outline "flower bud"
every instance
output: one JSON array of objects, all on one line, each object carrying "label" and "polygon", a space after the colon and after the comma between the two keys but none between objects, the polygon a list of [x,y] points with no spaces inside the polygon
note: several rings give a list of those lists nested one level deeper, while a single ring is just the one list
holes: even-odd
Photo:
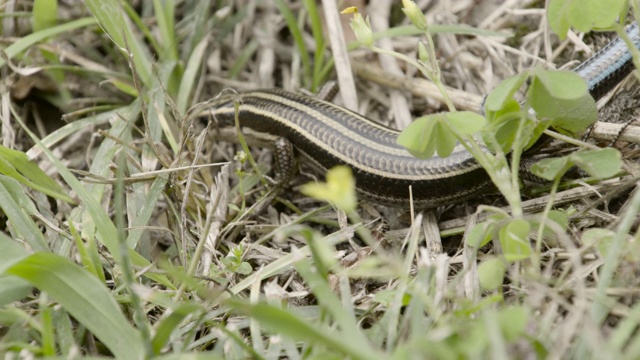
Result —
[{"label": "flower bud", "polygon": [[425,63],[429,63],[430,62],[430,58],[429,53],[425,45],[422,41],[418,41],[418,54],[419,60],[420,60]]},{"label": "flower bud", "polygon": [[421,31],[427,31],[428,24],[425,16],[420,9],[415,3],[414,1],[410,0],[402,0],[403,6],[403,11],[414,25]]},{"label": "flower bud", "polygon": [[356,37],[364,46],[369,47],[373,46],[373,34],[368,17],[366,21],[358,11],[356,7],[350,7],[340,12],[343,14],[353,13],[353,17],[350,22],[350,25]]}]

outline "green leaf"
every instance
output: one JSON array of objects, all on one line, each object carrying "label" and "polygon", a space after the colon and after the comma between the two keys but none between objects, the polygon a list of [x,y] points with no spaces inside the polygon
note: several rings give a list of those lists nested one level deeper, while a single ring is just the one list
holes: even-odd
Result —
[{"label": "green leaf", "polygon": [[118,304],[109,291],[93,276],[79,266],[60,256],[50,253],[39,252],[32,255],[16,263],[6,270],[7,274],[17,276],[27,281],[59,302],[76,320],[88,329],[118,358],[145,358],[144,346],[140,334],[133,328],[123,314]]},{"label": "green leaf", "polygon": [[[95,198],[96,188],[92,187],[92,191],[88,190],[62,163],[37,137],[24,123],[20,118],[16,118],[23,129],[37,145],[53,164],[60,175],[83,202],[87,212],[95,224],[99,237],[102,242],[108,249],[110,253],[116,260],[116,262],[120,262],[120,245],[115,237],[116,229],[108,215]],[[132,249],[129,249],[129,255],[133,265],[139,268],[154,268],[148,260]],[[164,274],[152,271],[146,271],[145,276],[171,289],[175,289],[175,287]],[[133,113],[139,112],[136,101],[129,108],[122,108]],[[103,167],[108,170],[107,162],[112,160],[105,157]],[[128,125],[124,122],[120,122],[121,131]],[[127,118],[121,111],[120,116]],[[92,167],[96,164],[95,160]],[[117,122],[114,126],[118,126]]]},{"label": "green leaf", "polygon": [[346,340],[345,336],[340,332],[322,325],[310,322],[303,319],[290,311],[265,304],[251,304],[235,300],[230,300],[225,304],[235,311],[250,317],[258,321],[262,327],[275,334],[307,343],[324,345],[328,348],[339,352],[352,359],[371,359],[378,358],[381,354],[373,351],[367,347],[363,347]]},{"label": "green leaf", "polygon": [[503,284],[506,271],[506,264],[504,260],[499,258],[492,258],[482,262],[478,267],[478,274],[480,286],[485,290],[494,290],[499,288]]},{"label": "green leaf", "polygon": [[[380,304],[384,305],[386,307],[390,307],[396,300],[398,289],[392,289],[386,290],[377,291],[374,296],[373,301]],[[402,297],[402,306],[408,306],[411,299],[411,294],[405,293]]]},{"label": "green leaf", "polygon": [[177,329],[184,320],[192,314],[200,312],[204,310],[201,306],[191,303],[183,303],[167,312],[170,315],[162,317],[155,325],[155,334],[152,341],[152,346],[154,354],[159,354],[162,349],[168,342],[172,333]]},{"label": "green leaf", "polygon": [[195,48],[189,59],[180,83],[180,89],[178,93],[178,97],[176,102],[177,108],[180,114],[184,114],[189,107],[190,97],[193,92],[197,88],[196,83],[201,75],[202,73],[202,62],[206,54],[207,45],[210,43],[209,39],[205,37]]},{"label": "green leaf", "polygon": [[20,261],[20,260],[29,256],[29,252],[15,240],[7,236],[3,233],[0,233],[0,274],[4,273],[6,270],[14,264]]},{"label": "green leaf", "polygon": [[457,111],[455,112],[450,112],[445,114],[449,126],[458,134],[462,136],[472,135],[477,133],[486,126],[487,122],[485,117],[473,112],[465,111]]},{"label": "green leaf", "polygon": [[485,111],[488,115],[491,113],[500,111],[508,107],[509,108],[513,107],[514,102],[519,106],[517,102],[513,99],[513,95],[517,92],[526,81],[529,76],[529,72],[524,72],[508,78],[500,82],[496,87],[487,97],[484,103]]},{"label": "green leaf", "polygon": [[0,307],[23,298],[31,292],[32,286],[27,282],[17,277],[2,275],[9,267],[30,255],[19,243],[0,232],[0,290]]},{"label": "green leaf", "polygon": [[583,233],[581,237],[582,243],[586,246],[594,246],[598,251],[600,255],[603,259],[607,259],[608,251],[616,233],[608,229],[598,228],[591,228]]},{"label": "green leaf", "polygon": [[[453,151],[457,142],[457,139],[454,133],[446,126],[445,122],[445,118],[441,117],[440,120],[435,123],[431,137],[432,139],[428,141],[433,143],[436,148],[436,152],[439,157],[448,157]],[[443,115],[446,117],[446,114]]]},{"label": "green leaf", "polygon": [[[533,81],[531,87],[531,96],[545,95],[558,100],[574,100],[581,99],[588,91],[586,83],[584,79],[574,72],[570,71],[557,70],[545,70],[540,67],[535,67]],[[536,103],[540,108],[545,109],[546,107]],[[533,108],[538,111],[537,107]]]},{"label": "green leaf", "polygon": [[39,31],[55,26],[57,21],[57,0],[34,0],[32,13],[33,15],[33,31],[35,32]]},{"label": "green leaf", "polygon": [[579,151],[563,157],[543,159],[532,166],[531,171],[535,175],[548,180],[553,180],[564,175],[568,169],[575,165],[581,168],[594,178],[603,179],[612,177],[621,171],[622,164],[620,151],[612,148],[604,148],[606,149],[587,150]]},{"label": "green leaf", "polygon": [[13,276],[0,276],[0,289],[3,289],[0,292],[0,307],[3,307],[14,302],[22,299],[31,293],[33,287],[26,281],[20,278]]},{"label": "green leaf", "polygon": [[561,40],[564,40],[570,27],[570,18],[571,2],[568,0],[550,0],[547,7],[547,17],[550,28],[558,35]]},{"label": "green leaf", "polygon": [[563,41],[570,26],[572,26],[580,31],[587,32],[593,29],[611,29],[615,26],[618,19],[624,17],[628,0],[551,0],[548,5],[547,10],[548,21],[551,28]]},{"label": "green leaf", "polygon": [[484,221],[486,222],[477,223],[465,236],[466,243],[470,246],[474,248],[479,248],[487,244],[492,239],[495,228],[495,224]]},{"label": "green leaf", "polygon": [[564,230],[567,230],[569,225],[569,215],[567,211],[559,210],[551,210],[548,214],[548,219],[549,219],[553,221]]},{"label": "green leaf", "polygon": [[458,112],[435,114],[424,116],[419,118],[414,121],[398,136],[397,143],[405,148],[414,156],[420,158],[428,158],[433,156],[436,151],[439,157],[448,157],[452,152],[458,140],[457,136],[467,136],[478,132],[486,125],[486,119],[480,115],[470,112]]},{"label": "green leaf", "polygon": [[551,158],[542,159],[531,166],[531,172],[535,175],[541,178],[551,181],[555,179],[563,176],[569,168],[573,165],[570,161],[568,155],[563,157]]},{"label": "green leaf", "polygon": [[0,207],[9,220],[16,235],[25,240],[31,248],[37,251],[50,251],[47,242],[42,232],[33,220],[27,213],[36,213],[35,206],[29,197],[24,193],[24,189],[13,179],[0,174]]},{"label": "green leaf", "polygon": [[[397,139],[397,143],[405,148],[414,156],[420,158],[430,158],[435,154],[437,141],[434,135],[436,126],[438,119],[444,116],[441,114],[432,114],[415,119],[411,124],[401,132]],[[443,141],[447,141],[445,138]]]},{"label": "green leaf", "polygon": [[529,257],[532,251],[529,241],[530,224],[526,220],[520,219],[515,219],[510,222],[499,230],[499,239],[502,246],[504,256],[507,261],[516,261],[526,259]]},{"label": "green leaf", "polygon": [[594,99],[588,94],[586,82],[576,73],[568,71],[550,71],[537,68],[529,91],[529,102],[539,117],[554,119],[552,126],[571,132],[580,132],[597,120],[597,108]]},{"label": "green leaf", "polygon": [[36,164],[29,160],[26,154],[22,152],[4,147],[0,145],[0,173],[6,175],[35,190],[63,201],[73,203],[73,199],[63,192],[62,188],[59,184],[43,171]]},{"label": "green leaf", "polygon": [[[19,39],[3,50],[9,60],[36,44],[44,40],[61,34],[68,33],[74,30],[95,24],[95,20],[92,18],[82,18],[80,19],[32,33]],[[0,67],[6,65],[6,60],[4,57],[0,57]]]},{"label": "green leaf", "polygon": [[249,275],[253,270],[252,266],[247,262],[241,262],[234,272],[243,275]]},{"label": "green leaf", "polygon": [[175,17],[175,4],[173,0],[153,0],[154,11],[160,35],[160,42],[163,46],[161,54],[162,57],[175,61],[179,60],[178,55],[178,44],[175,38],[175,25],[174,21]]},{"label": "green leaf", "polygon": [[152,80],[151,75],[151,58],[146,49],[134,34],[127,22],[124,21],[123,11],[118,0],[85,0],[85,4],[98,22],[103,30],[118,47],[120,51],[128,50],[131,54],[136,69],[142,81],[146,84]]},{"label": "green leaf", "polygon": [[327,201],[333,204],[338,208],[348,213],[355,210],[357,203],[357,198],[355,188],[355,180],[351,172],[351,169],[345,166],[336,166],[328,171],[326,177],[326,183],[307,183],[301,188],[301,192],[306,195],[314,198]]},{"label": "green leaf", "polygon": [[297,54],[299,54],[303,67],[304,79],[310,79],[312,70],[311,65],[311,59],[309,55],[310,51],[308,50],[303,36],[303,32],[296,17],[291,10],[291,8],[282,0],[276,0],[275,4],[285,21],[298,50]]},{"label": "green leaf", "polygon": [[508,306],[498,311],[498,321],[503,334],[507,341],[511,342],[515,341],[522,336],[526,334],[526,328],[529,323],[531,315],[531,311],[529,308],[522,306]]},{"label": "green leaf", "polygon": [[567,102],[560,112],[554,117],[554,121],[550,125],[555,128],[573,134],[581,132],[597,121],[598,117],[596,102],[590,94],[586,94],[585,96],[578,100],[571,102]]},{"label": "green leaf", "polygon": [[525,116],[521,110],[516,111],[518,112],[513,112],[500,117],[499,122],[496,126],[494,126],[495,137],[502,151],[506,153],[511,152],[514,143],[516,139],[517,133],[520,128],[520,123],[524,122],[521,135],[526,142],[530,142],[529,136],[532,136],[536,133],[532,130],[536,125],[534,120],[529,117]]},{"label": "green leaf", "polygon": [[602,149],[581,151],[571,154],[571,158],[575,164],[584,170],[590,175],[595,178],[602,179],[608,178],[613,176],[620,172],[622,166],[621,155],[617,149],[611,148],[606,148]]},{"label": "green leaf", "polygon": [[616,22],[627,6],[627,0],[572,0],[569,12],[569,20],[576,29],[583,32],[587,32],[593,29],[610,29],[617,24]]}]

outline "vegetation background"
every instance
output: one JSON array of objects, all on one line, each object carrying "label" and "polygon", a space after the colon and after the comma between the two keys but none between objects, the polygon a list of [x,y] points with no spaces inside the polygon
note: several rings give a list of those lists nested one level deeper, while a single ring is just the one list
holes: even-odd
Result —
[{"label": "vegetation background", "polygon": [[[79,0],[2,1],[0,205],[0,351],[6,358],[33,357],[86,358],[105,356],[121,358],[403,358],[640,358],[638,199],[633,168],[638,130],[632,123],[614,145],[622,152],[628,174],[600,182],[571,181],[554,190],[538,184],[524,192],[522,224],[539,224],[542,210],[553,207],[555,217],[537,234],[512,226],[525,256],[516,261],[504,258],[502,235],[482,233],[488,244],[474,242],[484,214],[475,212],[477,204],[506,205],[496,194],[423,213],[381,207],[362,201],[354,214],[300,194],[299,187],[319,175],[305,169],[274,202],[261,175],[271,167],[271,151],[255,147],[247,154],[241,145],[219,140],[207,117],[196,111],[225,89],[244,90],[273,87],[314,92],[339,72],[342,94],[334,100],[395,128],[405,128],[414,117],[446,110],[442,93],[412,67],[359,46],[348,26],[353,14],[337,15],[349,5],[370,18],[378,47],[415,59],[424,33],[411,26],[400,1],[322,1]],[[417,1],[426,16],[442,78],[456,109],[479,111],[483,97],[504,79],[535,66],[572,68],[611,37],[571,32],[563,41],[549,31],[544,1],[488,1]],[[636,115],[634,78],[623,84],[620,95],[603,99],[601,116],[625,123]],[[607,147],[622,127],[596,125],[593,135]],[[350,53],[340,53],[340,38]],[[250,152],[257,165],[245,159]]]}]

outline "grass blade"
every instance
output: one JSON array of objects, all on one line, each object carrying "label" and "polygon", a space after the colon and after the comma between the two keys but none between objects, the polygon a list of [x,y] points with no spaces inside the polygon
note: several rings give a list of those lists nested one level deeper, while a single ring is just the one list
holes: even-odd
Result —
[{"label": "grass blade", "polygon": [[0,206],[10,221],[14,229],[29,245],[33,250],[50,252],[47,242],[39,228],[27,213],[36,213],[35,207],[18,182],[11,178],[0,175]]},{"label": "grass blade", "polygon": [[51,27],[55,26],[57,21],[57,0],[34,0],[32,14],[33,12],[33,26],[34,32],[40,31]]},{"label": "grass blade", "polygon": [[182,114],[185,113],[189,105],[190,96],[191,96],[195,88],[194,83],[201,73],[201,66],[205,53],[205,51],[209,42],[207,38],[204,38],[196,47],[190,57],[183,76],[180,83],[180,89],[178,93],[177,106],[178,111]]},{"label": "grass blade", "polygon": [[251,304],[239,301],[229,301],[227,303],[232,309],[255,319],[265,328],[274,333],[301,341],[309,342],[323,345],[330,349],[338,351],[352,359],[377,359],[382,357],[382,354],[369,351],[370,347],[361,347],[357,344],[347,341],[343,333],[338,333],[334,329],[304,320],[289,311],[265,304]]},{"label": "grass blade", "polygon": [[5,271],[8,274],[16,276],[28,281],[40,290],[45,292],[57,301],[78,321],[82,324],[104,343],[117,358],[134,358],[139,359],[145,356],[140,335],[129,323],[122,313],[116,301],[103,285],[93,276],[80,267],[68,260],[55,254],[39,252],[31,255],[15,264]]},{"label": "grass blade", "polygon": [[69,203],[73,203],[73,199],[64,193],[62,188],[59,184],[43,171],[34,163],[30,161],[25,153],[0,146],[0,173],[6,175],[35,190],[55,198]]},{"label": "grass blade", "polygon": [[137,71],[143,83],[148,84],[151,79],[151,59],[145,47],[142,46],[140,42],[124,19],[123,11],[117,0],[86,0],[85,3],[100,25],[103,30],[118,47],[123,50],[126,49],[125,42],[125,37]]},{"label": "grass blade", "polygon": [[[10,60],[30,47],[42,41],[55,36],[73,31],[73,30],[89,26],[95,24],[95,20],[92,18],[82,18],[64,24],[38,31],[21,38],[5,49],[4,52]],[[0,58],[0,67],[6,64],[7,59],[3,58]]]}]

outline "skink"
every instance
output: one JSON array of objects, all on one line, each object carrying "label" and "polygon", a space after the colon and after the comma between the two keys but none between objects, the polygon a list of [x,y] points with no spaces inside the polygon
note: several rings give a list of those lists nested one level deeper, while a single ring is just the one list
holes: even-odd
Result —
[{"label": "skink", "polygon": [[[446,158],[417,159],[396,143],[399,131],[381,125],[359,114],[331,103],[310,97],[277,89],[270,89],[223,95],[208,103],[208,113],[220,127],[234,126],[235,110],[234,101],[239,100],[239,123],[244,128],[248,128],[264,140],[273,141],[286,139],[301,156],[317,168],[324,170],[340,164],[348,165],[354,173],[358,193],[366,199],[388,206],[405,206],[409,202],[409,186],[412,190],[414,205],[419,208],[432,208],[447,204],[459,203],[482,192],[492,186],[488,175],[468,152],[461,150]],[[633,69],[631,55],[624,41],[618,37],[574,70],[586,81],[591,95],[597,99],[613,88]],[[636,47],[640,47],[640,32],[635,23],[625,30]]]}]

